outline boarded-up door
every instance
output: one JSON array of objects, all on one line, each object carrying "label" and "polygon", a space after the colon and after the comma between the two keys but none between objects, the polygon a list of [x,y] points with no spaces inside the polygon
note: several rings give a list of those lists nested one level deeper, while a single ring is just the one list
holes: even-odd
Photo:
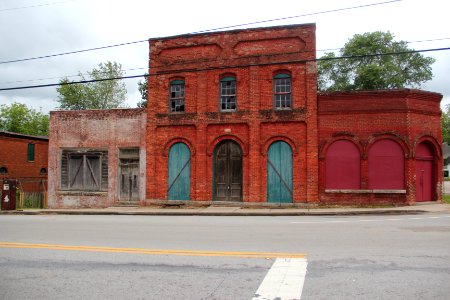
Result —
[{"label": "boarded-up door", "polygon": [[121,157],[119,166],[120,172],[119,170],[120,190],[120,201],[128,201],[139,200],[139,159],[129,158],[131,159],[122,159]]},{"label": "boarded-up door", "polygon": [[292,150],[288,143],[280,141],[273,143],[269,148],[267,158],[267,196],[268,202],[285,203],[292,202]]},{"label": "boarded-up door", "polygon": [[176,143],[170,148],[169,153],[169,160],[168,167],[169,171],[168,182],[168,200],[190,200],[190,151],[188,147],[183,143]]},{"label": "boarded-up door", "polygon": [[416,201],[430,201],[435,200],[434,193],[435,182],[434,179],[434,167],[433,169],[434,160],[433,153],[430,148],[426,143],[422,143],[417,146],[416,153]]},{"label": "boarded-up door", "polygon": [[231,141],[227,141],[218,145],[215,151],[215,155],[214,157],[215,161],[214,165],[215,169],[214,180],[214,200],[219,201],[242,201],[242,152],[238,144]]}]

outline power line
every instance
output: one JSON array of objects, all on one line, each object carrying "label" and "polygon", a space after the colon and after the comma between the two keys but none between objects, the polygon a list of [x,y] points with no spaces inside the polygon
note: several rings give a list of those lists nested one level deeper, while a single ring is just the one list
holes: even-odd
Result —
[{"label": "power line", "polygon": [[445,48],[440,48],[416,50],[402,51],[397,52],[381,53],[358,55],[345,56],[326,58],[318,58],[298,60],[283,61],[279,62],[263,63],[259,63],[242,65],[228,66],[213,67],[198,69],[183,69],[167,71],[160,72],[156,74],[145,74],[129,76],[125,76],[109,78],[89,80],[85,80],[73,82],[47,84],[43,85],[37,85],[16,87],[4,88],[0,88],[0,91],[18,90],[25,89],[60,86],[63,85],[82,84],[96,82],[125,79],[145,77],[151,76],[155,76],[167,74],[180,73],[208,71],[213,70],[228,69],[248,67],[255,66],[263,66],[279,64],[297,63],[301,63],[319,61],[334,60],[349,59],[369,57],[396,55],[419,53],[423,52],[442,51],[450,50],[450,47],[443,47]]},{"label": "power line", "polygon": [[[0,84],[22,83],[27,82],[39,81],[65,78],[78,77],[81,75],[88,75],[88,73],[81,73],[83,74],[72,75],[68,75],[52,77],[42,78],[24,80],[16,81],[0,82]],[[439,38],[422,40],[408,41],[404,41],[409,44],[414,43],[429,42],[447,40],[450,40],[449,36],[446,38]],[[344,49],[341,47],[339,48],[317,49],[315,51],[319,52],[334,51]],[[148,69],[148,67],[144,67],[140,68],[135,68],[125,69],[121,71],[131,71]],[[305,50],[298,53],[304,53],[315,52],[313,51],[315,50]],[[366,47],[361,47],[364,48],[368,48]],[[396,42],[394,43],[398,43],[400,42]]]},{"label": "power line", "polygon": [[47,3],[36,5],[20,7],[8,8],[4,9],[0,9],[0,12],[9,11],[25,9],[32,8],[47,6],[53,5],[66,3],[76,1],[78,0],[66,0],[68,1],[63,1]]},{"label": "power line", "polygon": [[305,14],[301,15],[286,17],[278,18],[269,20],[265,20],[252,22],[236,25],[220,27],[212,29],[194,32],[193,33],[193,34],[198,33],[202,33],[227,29],[246,26],[259,24],[278,21],[286,20],[290,19],[303,17],[316,15],[321,14],[336,12],[368,7],[387,4],[398,2],[402,1],[400,0],[393,0],[389,1],[381,2],[369,4],[350,7],[345,8],[335,9],[319,12]]},{"label": "power line", "polygon": [[[290,19],[322,14],[342,11],[355,9],[373,6],[393,3],[395,2],[399,2],[402,0],[393,0],[389,1],[356,6],[338,9],[329,10],[320,12],[316,12],[307,14],[267,20],[258,21],[247,23],[235,25],[226,26],[218,28],[188,33],[189,34],[203,33],[233,28],[264,23]],[[55,57],[60,56],[80,53],[105,49],[122,46],[140,43],[149,41],[147,40],[141,40],[137,41],[123,43],[112,45],[105,46],[86,49],[54,54],[40,56],[28,58],[11,60],[5,61],[0,61],[0,64],[4,64],[20,62]]]},{"label": "power line", "polygon": [[139,40],[141,41],[136,41],[118,44],[106,46],[87,49],[74,51],[48,55],[41,56],[29,58],[12,60],[0,62],[0,64],[5,64],[19,62],[34,60],[54,57],[72,54],[82,53],[85,52],[98,50],[116,47],[134,44],[145,42],[147,42],[147,40]]}]

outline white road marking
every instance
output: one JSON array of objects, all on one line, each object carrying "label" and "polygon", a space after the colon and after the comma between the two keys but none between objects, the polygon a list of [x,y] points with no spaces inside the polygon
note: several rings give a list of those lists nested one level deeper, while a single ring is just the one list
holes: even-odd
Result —
[{"label": "white road marking", "polygon": [[307,269],[307,262],[306,258],[277,258],[253,297],[252,300],[274,300],[272,299],[282,300],[286,299],[293,300],[301,299],[302,291]]},{"label": "white road marking", "polygon": [[348,223],[369,222],[374,222],[395,221],[401,221],[416,220],[437,219],[446,218],[450,218],[450,214],[445,216],[421,217],[414,217],[400,218],[368,219],[363,219],[339,220],[317,221],[294,221],[289,223],[294,224],[307,224],[338,223]]}]

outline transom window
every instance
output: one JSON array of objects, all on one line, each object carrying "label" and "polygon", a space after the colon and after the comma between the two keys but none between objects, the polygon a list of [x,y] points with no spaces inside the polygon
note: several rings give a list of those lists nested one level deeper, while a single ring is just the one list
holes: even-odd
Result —
[{"label": "transom window", "polygon": [[225,77],[220,80],[220,107],[221,111],[235,111],[236,109],[236,81],[235,77],[231,76],[227,76],[229,77]]},{"label": "transom window", "polygon": [[274,87],[273,85],[274,92],[274,105],[275,109],[291,109],[291,75],[283,73],[275,76],[274,79]]},{"label": "transom window", "polygon": [[185,98],[185,85],[183,80],[174,80],[170,82],[170,91],[169,98],[170,112],[184,112],[185,110],[185,104],[184,106]]}]

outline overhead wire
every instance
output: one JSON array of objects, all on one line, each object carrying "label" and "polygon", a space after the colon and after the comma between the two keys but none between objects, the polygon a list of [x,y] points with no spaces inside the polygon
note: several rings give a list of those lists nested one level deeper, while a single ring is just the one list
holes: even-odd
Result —
[{"label": "overhead wire", "polygon": [[[264,20],[234,25],[227,26],[188,33],[186,34],[193,34],[204,33],[240,27],[259,24],[284,20],[309,16],[329,13],[342,11],[362,8],[393,3],[403,1],[401,0],[391,0],[389,1],[381,2],[344,8],[330,10],[299,15],[268,20]],[[76,54],[85,52],[94,51],[111,48],[122,46],[135,44],[144,42],[148,42],[148,38],[144,40],[140,40],[112,45],[98,47],[79,50],[60,53],[54,54],[44,55],[30,58],[16,59],[4,61],[0,61],[0,64],[6,64],[49,58],[66,55]]]},{"label": "overhead wire", "polygon": [[59,4],[63,4],[65,3],[77,1],[78,0],[66,0],[68,1],[63,1],[47,3],[35,5],[26,6],[22,7],[16,7],[12,8],[0,9],[0,12],[11,11],[24,9],[40,7],[54,5]]},{"label": "overhead wire", "polygon": [[[79,77],[82,75],[88,75],[88,73],[80,73],[82,74],[72,75],[56,76],[52,77],[42,78],[23,80],[16,81],[0,82],[0,84],[6,84],[19,83],[28,82],[39,81],[55,79],[70,78],[75,77]],[[447,40],[450,40],[450,38],[437,38],[433,39],[420,40],[410,41],[404,41],[409,44],[414,43],[429,42]],[[317,50],[314,51],[318,52],[335,51],[344,49],[341,47],[339,48],[315,49]],[[142,68],[137,68],[123,69],[122,71],[127,72],[125,71],[145,70],[143,69],[148,70],[148,67],[140,67]],[[315,50],[306,50],[299,52],[300,53],[305,53],[312,52]],[[367,48],[365,47],[360,47],[363,48]]]},{"label": "overhead wire", "polygon": [[60,83],[56,83],[40,85],[25,86],[4,88],[0,88],[0,91],[16,90],[49,87],[65,85],[82,84],[87,83],[116,80],[145,77],[163,75],[167,74],[195,72],[239,68],[255,66],[262,66],[278,64],[295,63],[302,63],[318,61],[349,59],[380,56],[397,55],[417,53],[426,52],[450,50],[450,47],[442,47],[444,48],[439,48],[416,50],[383,53],[379,53],[359,55],[355,55],[334,57],[318,58],[295,60],[271,62],[272,63],[260,63],[229,66],[225,66],[204,68],[182,69],[159,72],[155,74],[144,74],[129,76],[124,76],[109,78],[88,80]]}]

